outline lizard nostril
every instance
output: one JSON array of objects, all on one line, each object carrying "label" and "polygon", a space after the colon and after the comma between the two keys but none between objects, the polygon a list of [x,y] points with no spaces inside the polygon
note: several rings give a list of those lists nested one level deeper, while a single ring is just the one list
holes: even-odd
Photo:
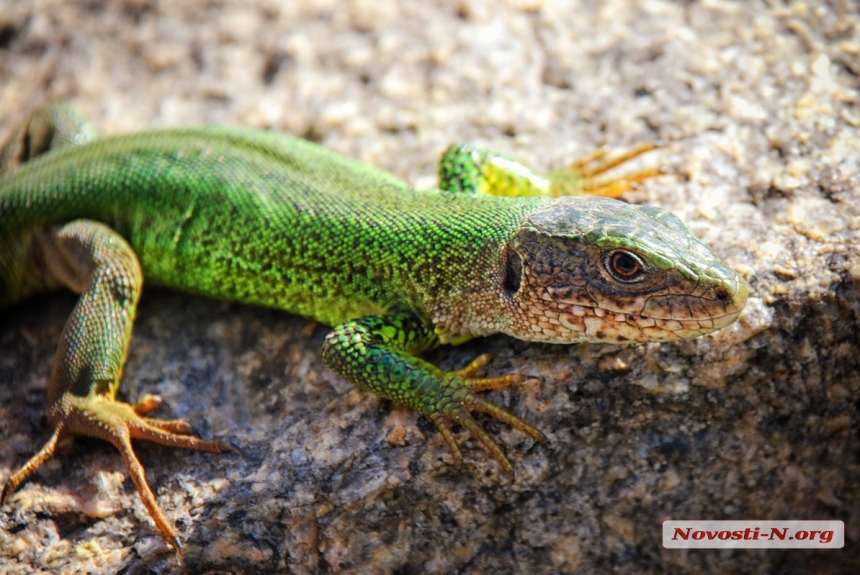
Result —
[{"label": "lizard nostril", "polygon": [[721,287],[716,290],[716,297],[718,301],[725,304],[729,303],[731,299],[731,296],[728,290],[724,287]]}]

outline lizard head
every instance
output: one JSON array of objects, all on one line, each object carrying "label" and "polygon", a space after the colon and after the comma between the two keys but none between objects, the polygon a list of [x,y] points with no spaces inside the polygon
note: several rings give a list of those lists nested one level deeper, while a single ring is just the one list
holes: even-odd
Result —
[{"label": "lizard head", "polygon": [[634,205],[605,198],[561,197],[528,215],[513,238],[506,244],[502,254],[501,294],[507,305],[508,313],[502,331],[521,339],[559,343],[581,341],[630,342],[662,341],[696,337],[724,327],[735,321],[747,302],[747,285],[739,274],[724,265],[675,215],[660,208]]}]

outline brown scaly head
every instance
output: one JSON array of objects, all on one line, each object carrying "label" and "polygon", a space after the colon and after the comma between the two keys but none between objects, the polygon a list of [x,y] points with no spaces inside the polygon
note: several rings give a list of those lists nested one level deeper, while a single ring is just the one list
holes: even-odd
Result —
[{"label": "brown scaly head", "polygon": [[562,197],[531,213],[503,250],[499,293],[507,313],[498,318],[497,330],[521,339],[554,343],[569,343],[578,341],[627,342],[645,342],[697,337],[722,328],[735,321],[747,302],[747,285],[739,274],[727,267],[673,214],[655,207],[633,205],[605,198]]}]

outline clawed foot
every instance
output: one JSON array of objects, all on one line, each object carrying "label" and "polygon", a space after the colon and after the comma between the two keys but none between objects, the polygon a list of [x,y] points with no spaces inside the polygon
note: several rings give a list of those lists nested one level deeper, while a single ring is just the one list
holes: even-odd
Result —
[{"label": "clawed foot", "polygon": [[22,483],[27,477],[52,456],[59,440],[68,435],[82,435],[100,438],[110,442],[120,451],[139,494],[151,517],[176,553],[181,564],[182,550],[177,533],[161,511],[145,477],[144,469],[137,458],[131,444],[131,439],[141,439],[172,447],[217,453],[221,453],[233,450],[230,444],[216,440],[204,440],[194,435],[191,425],[182,420],[162,420],[144,417],[164,404],[159,396],[148,395],[133,406],[106,396],[92,396],[82,397],[66,394],[50,409],[50,415],[55,427],[54,433],[42,449],[9,478],[0,490],[0,503]]},{"label": "clawed foot", "polygon": [[498,445],[472,417],[469,412],[476,411],[484,412],[505,423],[525,433],[537,441],[545,441],[546,437],[543,433],[508,411],[475,394],[482,391],[500,389],[516,384],[520,384],[532,378],[518,374],[512,374],[488,378],[472,377],[490,361],[490,354],[484,354],[474,359],[466,368],[446,373],[442,383],[444,397],[435,403],[436,409],[424,411],[426,416],[436,425],[445,441],[451,450],[455,464],[461,464],[463,457],[448,423],[450,421],[460,424],[476,437],[498,463],[506,474],[513,477],[513,467]]},{"label": "clawed foot", "polygon": [[650,142],[638,146],[617,156],[608,159],[604,159],[607,155],[606,148],[599,148],[591,154],[574,162],[568,166],[551,174],[551,196],[569,195],[571,191],[566,188],[571,179],[579,184],[577,193],[615,198],[632,189],[645,180],[672,172],[661,167],[651,168],[614,178],[600,179],[597,178],[616,167],[645,153],[663,146],[662,142]]}]

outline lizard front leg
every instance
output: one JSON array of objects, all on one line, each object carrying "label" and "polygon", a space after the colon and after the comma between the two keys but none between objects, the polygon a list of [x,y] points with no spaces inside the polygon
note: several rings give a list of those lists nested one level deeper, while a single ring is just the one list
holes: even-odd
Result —
[{"label": "lizard front leg", "polygon": [[52,455],[59,440],[66,435],[85,435],[109,441],[119,450],[148,512],[181,561],[181,547],[177,534],[162,512],[147,482],[144,471],[131,446],[131,439],[142,439],[170,446],[218,453],[232,450],[226,442],[203,440],[193,435],[189,424],[180,420],[167,421],[144,417],[148,412],[158,407],[161,399],[148,395],[135,406],[115,399],[130,339],[135,312],[142,285],[142,273],[136,256],[125,240],[109,227],[94,221],[78,220],[60,227],[40,230],[34,237],[33,258],[36,273],[41,273],[81,294],[75,307],[63,330],[53,364],[48,387],[48,413],[55,432],[42,449],[10,477],[0,491],[0,503]]},{"label": "lizard front leg", "polygon": [[603,174],[661,145],[656,143],[645,143],[619,155],[608,158],[605,148],[600,148],[593,153],[562,168],[550,171],[546,177],[536,173],[526,166],[497,153],[466,144],[456,144],[449,147],[443,155],[439,165],[439,188],[446,192],[508,196],[541,196],[594,195],[616,198],[643,181],[668,173],[662,168],[649,168],[636,172],[604,179]]},{"label": "lizard front leg", "polygon": [[519,375],[509,375],[492,378],[473,378],[474,373],[488,362],[489,356],[481,356],[464,369],[447,373],[414,355],[436,347],[439,341],[433,330],[415,316],[404,314],[392,314],[380,316],[370,316],[347,322],[335,328],[327,337],[323,347],[323,358],[331,369],[356,385],[425,415],[436,425],[452,452],[455,463],[462,462],[462,455],[449,426],[450,422],[459,423],[477,438],[508,475],[513,475],[513,468],[499,446],[469,414],[470,410],[485,412],[540,441],[547,439],[540,431],[506,410],[476,395],[480,391],[500,388],[522,382],[527,378]]}]

